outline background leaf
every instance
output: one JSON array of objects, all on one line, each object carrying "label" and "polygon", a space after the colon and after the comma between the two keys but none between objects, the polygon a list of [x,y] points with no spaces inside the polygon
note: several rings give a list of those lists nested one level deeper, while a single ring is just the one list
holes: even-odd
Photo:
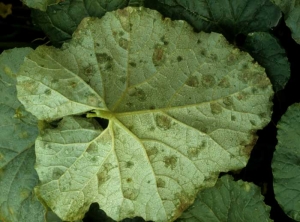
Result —
[{"label": "background leaf", "polygon": [[190,23],[197,31],[214,32],[222,33],[229,41],[233,42],[236,36],[241,33],[246,35],[251,32],[266,31],[275,26],[276,26],[281,16],[280,10],[268,0],[242,0],[244,1],[236,0],[231,1],[225,0],[221,0],[217,1],[213,0],[150,0],[145,2],[145,6],[159,11],[164,15],[174,19],[182,19]]},{"label": "background leaf", "polygon": [[197,222],[201,221],[210,222],[237,221],[242,222],[273,221],[269,219],[270,207],[263,202],[264,197],[261,194],[260,188],[252,183],[244,182],[240,180],[235,182],[232,177],[227,174],[219,179],[214,187],[200,191],[193,205],[185,211],[181,217],[176,222]]},{"label": "background leaf", "polygon": [[15,83],[16,84],[15,76],[19,69],[21,63],[23,62],[24,58],[32,49],[27,48],[19,49],[7,50],[0,55],[0,89],[1,93],[0,102],[0,219],[6,221],[12,222],[27,221],[35,221],[40,222],[44,220],[45,209],[37,199],[33,192],[33,188],[38,182],[38,177],[34,168],[35,159],[34,146],[34,142],[38,133],[36,119],[29,113],[24,110],[24,108],[17,99]]},{"label": "background leaf", "polygon": [[276,38],[268,33],[264,32],[256,32],[248,34],[245,42],[244,47],[257,62],[266,69],[266,72],[271,81],[276,92],[283,89],[285,85],[289,79],[290,75],[290,64],[286,56],[285,50],[282,48]]},{"label": "background leaf", "polygon": [[22,0],[22,2],[26,5],[31,8],[38,9],[44,11],[45,11],[48,5],[54,4],[59,2],[60,1],[64,1],[62,0]]},{"label": "background leaf", "polygon": [[128,6],[129,0],[69,0],[65,0],[58,4],[49,6],[46,11],[33,10],[32,15],[34,23],[41,27],[44,32],[49,38],[54,45],[59,46],[65,41],[70,39],[73,33],[83,18],[88,17],[97,17],[101,18],[107,11],[111,11]]},{"label": "background leaf", "polygon": [[[57,128],[45,129],[38,138],[36,142],[37,163],[36,167],[41,183],[39,190],[40,195],[53,210],[64,220],[74,220],[82,218],[91,203],[97,201],[107,215],[118,221],[127,217],[142,216],[145,220],[162,221],[173,221],[193,202],[198,190],[214,185],[220,171],[226,172],[244,167],[257,137],[255,131],[265,126],[270,120],[271,109],[272,87],[262,68],[246,53],[240,51],[229,44],[221,34],[195,33],[186,22],[164,19],[155,11],[144,8],[128,8],[105,14],[102,19],[94,18],[84,19],[74,34],[72,40],[59,49],[51,47],[40,47],[26,58],[18,76],[18,95],[23,104],[40,119],[54,119],[63,117]],[[89,120],[69,115],[81,114],[89,110],[88,117],[97,117],[109,119],[108,127],[103,132]],[[68,109],[61,108],[65,102],[70,105]]]},{"label": "background leaf", "polygon": [[300,104],[297,103],[290,106],[277,125],[278,131],[277,137],[278,141],[274,154],[272,164],[272,168],[274,180],[273,184],[274,188],[275,197],[279,204],[285,212],[288,215],[296,221],[300,221],[300,189],[299,185],[300,181],[300,145],[299,141],[300,131]]}]

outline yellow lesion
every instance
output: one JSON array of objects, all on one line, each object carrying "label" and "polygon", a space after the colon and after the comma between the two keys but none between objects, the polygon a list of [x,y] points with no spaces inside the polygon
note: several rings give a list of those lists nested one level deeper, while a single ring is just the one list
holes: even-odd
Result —
[{"label": "yellow lesion", "polygon": [[94,110],[92,111],[90,112],[92,113],[87,113],[86,117],[89,118],[98,117],[106,119],[112,119],[114,117],[114,113],[110,111],[102,110]]}]

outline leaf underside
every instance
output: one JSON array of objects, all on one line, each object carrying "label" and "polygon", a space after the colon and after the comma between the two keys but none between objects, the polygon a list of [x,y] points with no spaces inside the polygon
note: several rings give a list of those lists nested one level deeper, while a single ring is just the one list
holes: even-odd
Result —
[{"label": "leaf underside", "polygon": [[[101,19],[93,18],[84,19],[74,34],[72,40],[60,49],[43,46],[38,48],[26,58],[18,77],[18,97],[25,107],[39,119],[49,121],[62,118],[57,128],[45,128],[36,141],[37,170],[41,183],[38,189],[41,196],[52,210],[64,220],[74,220],[82,218],[92,202],[97,202],[106,213],[115,220],[140,216],[146,220],[159,221],[173,221],[194,201],[198,190],[215,185],[220,170],[224,172],[241,168],[245,166],[252,148],[256,141],[255,131],[262,128],[269,122],[271,111],[272,87],[262,68],[247,54],[229,45],[222,35],[214,33],[195,33],[187,23],[182,21],[172,21],[149,9],[128,7],[124,9],[108,13]],[[79,117],[88,112],[88,117],[105,118],[109,120],[108,127],[104,129],[92,118]]]}]

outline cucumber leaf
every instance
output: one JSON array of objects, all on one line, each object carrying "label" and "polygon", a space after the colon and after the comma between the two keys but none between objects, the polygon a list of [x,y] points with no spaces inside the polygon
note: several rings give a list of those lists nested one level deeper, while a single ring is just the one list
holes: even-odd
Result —
[{"label": "cucumber leaf", "polygon": [[300,145],[299,141],[300,129],[300,104],[297,103],[290,106],[277,125],[278,131],[277,137],[278,143],[275,150],[272,162],[272,169],[274,178],[273,183],[275,197],[279,204],[287,215],[296,221],[300,221],[300,189],[298,185],[300,182]]},{"label": "cucumber leaf", "polygon": [[[38,188],[40,196],[55,213],[64,220],[70,221],[80,219],[88,209],[91,203],[98,202],[107,215],[117,221],[138,216],[154,221],[173,221],[193,202],[199,190],[214,185],[221,171],[237,170],[245,166],[252,148],[257,138],[255,131],[265,126],[270,120],[273,93],[271,84],[264,71],[247,53],[240,51],[229,44],[222,35],[215,33],[195,33],[185,21],[173,21],[164,18],[157,12],[149,9],[129,7],[109,13],[101,18],[85,18],[74,33],[72,40],[59,49],[53,47],[41,46],[27,56],[17,78],[18,97],[25,107],[39,119],[49,121],[62,119],[56,128],[47,127],[42,130],[36,141],[36,167],[41,183]],[[90,118],[101,118],[108,119],[108,125],[103,131],[99,124]],[[81,116],[87,112],[86,118]]]},{"label": "cucumber leaf", "polygon": [[40,222],[44,221],[44,215],[46,211],[35,195],[33,190],[38,181],[38,177],[34,167],[35,160],[34,145],[35,140],[38,134],[37,123],[36,118],[31,114],[27,112],[17,98],[16,87],[16,74],[19,70],[20,65],[22,64],[25,56],[33,50],[26,47],[22,49],[14,49],[3,52],[0,56],[0,89],[1,93],[0,102],[0,187],[0,220],[11,222],[28,221],[33,221]]}]

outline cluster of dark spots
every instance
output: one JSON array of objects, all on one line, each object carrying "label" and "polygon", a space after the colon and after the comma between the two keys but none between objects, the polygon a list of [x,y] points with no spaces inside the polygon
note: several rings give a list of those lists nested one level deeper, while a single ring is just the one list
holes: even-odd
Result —
[{"label": "cluster of dark spots", "polygon": [[212,75],[207,74],[203,74],[205,75],[202,75],[201,82],[203,86],[208,88],[212,87],[216,84],[216,80],[215,79]]},{"label": "cluster of dark spots", "polygon": [[165,163],[165,167],[168,168],[169,168],[169,167],[173,170],[176,166],[178,159],[175,155],[170,155],[172,156],[165,156],[163,162]]},{"label": "cluster of dark spots", "polygon": [[132,67],[136,67],[136,63],[134,62],[129,62],[129,65]]},{"label": "cluster of dark spots", "polygon": [[180,56],[177,57],[177,62],[180,62],[184,59]]},{"label": "cluster of dark spots", "polygon": [[160,40],[161,40],[164,45],[168,45],[169,43],[170,42],[166,41],[165,36],[162,36]]},{"label": "cluster of dark spots", "polygon": [[159,114],[155,117],[156,124],[158,127],[164,130],[170,129],[172,120],[168,116]]},{"label": "cluster of dark spots", "polygon": [[147,97],[145,92],[142,89],[138,88],[133,88],[128,91],[128,95],[132,97],[136,97],[139,101],[143,102],[145,101]]},{"label": "cluster of dark spots", "polygon": [[110,56],[106,53],[96,53],[96,57],[99,64],[103,64],[108,63],[112,61],[112,57]]},{"label": "cluster of dark spots", "polygon": [[185,84],[191,87],[197,87],[199,84],[198,78],[195,76],[191,76],[186,80]]}]

